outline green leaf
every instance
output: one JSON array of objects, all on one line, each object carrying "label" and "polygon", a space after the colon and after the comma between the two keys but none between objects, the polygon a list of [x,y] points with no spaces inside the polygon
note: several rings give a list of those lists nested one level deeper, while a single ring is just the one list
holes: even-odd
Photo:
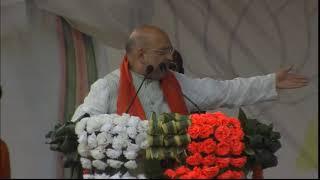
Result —
[{"label": "green leaf", "polygon": [[247,119],[246,115],[242,109],[243,108],[239,108],[239,113],[238,118],[240,121],[243,128],[247,127],[246,126],[246,123]]},{"label": "green leaf", "polygon": [[66,135],[70,135],[75,134],[75,124],[69,124],[67,125],[65,124],[59,128],[56,132],[56,136]]},{"label": "green leaf", "polygon": [[254,150],[250,148],[246,148],[244,152],[248,155],[251,156],[255,155],[255,154]]},{"label": "green leaf", "polygon": [[55,151],[57,151],[61,152],[59,145],[55,144],[51,144],[53,145],[50,145],[50,150]]},{"label": "green leaf", "polygon": [[275,140],[277,140],[281,138],[281,136],[279,132],[271,132],[270,135],[270,139]]},{"label": "green leaf", "polygon": [[269,128],[270,127],[264,124],[260,123],[257,125],[257,133],[259,134],[266,135],[266,136],[270,134]]},{"label": "green leaf", "polygon": [[53,140],[48,143],[46,144],[59,144],[63,142],[65,138],[65,136],[62,136],[58,137],[54,137],[54,139],[51,139]]},{"label": "green leaf", "polygon": [[281,144],[280,141],[276,140],[277,141],[271,141],[271,144],[268,146],[267,146],[269,150],[273,153],[274,153],[281,148]]},{"label": "green leaf", "polygon": [[270,151],[263,149],[260,151],[258,151],[256,158],[257,159],[257,163],[261,164],[263,169],[266,169],[267,168],[276,166],[278,163],[277,157],[270,152]]},{"label": "green leaf", "polygon": [[53,133],[53,131],[49,131],[45,136],[45,138],[51,138],[51,137]]},{"label": "green leaf", "polygon": [[61,151],[65,153],[72,152],[76,151],[77,149],[77,143],[78,145],[77,141],[71,140],[73,139],[69,136],[66,136],[66,137],[60,147]]},{"label": "green leaf", "polygon": [[264,137],[258,134],[254,136],[249,138],[249,141],[250,147],[255,148],[263,148],[264,146]]}]

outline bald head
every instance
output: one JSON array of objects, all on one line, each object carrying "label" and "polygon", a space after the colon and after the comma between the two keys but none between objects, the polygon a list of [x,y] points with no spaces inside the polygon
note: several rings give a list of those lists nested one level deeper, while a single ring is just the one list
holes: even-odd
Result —
[{"label": "bald head", "polygon": [[168,36],[164,31],[159,28],[155,26],[149,25],[145,25],[138,27],[135,29],[133,31],[130,35],[125,47],[127,55],[128,54],[130,54],[134,48],[142,48],[151,47],[156,43],[163,40],[168,41],[169,41],[169,37]]}]

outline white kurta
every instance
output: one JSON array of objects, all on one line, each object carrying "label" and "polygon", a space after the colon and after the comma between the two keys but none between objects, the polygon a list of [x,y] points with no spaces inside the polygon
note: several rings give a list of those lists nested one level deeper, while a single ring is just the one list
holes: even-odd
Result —
[{"label": "white kurta", "polygon": [[[177,79],[180,84],[183,93],[199,106],[201,110],[212,110],[221,107],[234,107],[244,105],[254,104],[254,103],[276,99],[278,95],[275,86],[275,73],[262,76],[257,76],[249,78],[236,78],[232,80],[216,80],[209,78],[195,79],[187,77],[186,75],[174,72]],[[84,114],[87,113],[91,115],[116,113],[116,108],[120,73],[119,68],[111,73],[93,83],[89,93],[82,104],[76,109],[71,121],[74,121]],[[168,105],[163,96],[163,93],[160,87],[160,82],[155,80],[146,80],[143,85],[138,95],[140,101],[148,119],[153,111],[159,114],[163,112],[170,112]],[[133,72],[131,72],[136,90],[143,80],[143,76]],[[186,99],[185,100],[189,112],[196,111],[195,106]]]}]

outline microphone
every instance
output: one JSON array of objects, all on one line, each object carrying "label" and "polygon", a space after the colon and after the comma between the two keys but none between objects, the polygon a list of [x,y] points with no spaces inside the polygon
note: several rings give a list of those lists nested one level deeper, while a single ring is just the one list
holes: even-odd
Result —
[{"label": "microphone", "polygon": [[128,114],[129,111],[132,106],[134,101],[140,90],[144,82],[150,73],[152,73],[154,69],[152,65],[148,65],[145,71],[145,75],[143,80],[139,86],[139,87],[135,95],[132,99],[128,107],[127,108],[126,113]]},{"label": "microphone", "polygon": [[[204,112],[206,111],[202,111],[197,104],[184,94],[182,93],[184,92],[181,92],[183,96],[184,97],[192,104],[193,104],[198,111],[199,114],[203,112]],[[167,69],[166,64],[162,62],[162,63],[159,64],[159,67],[160,71],[164,72],[168,70]]]}]

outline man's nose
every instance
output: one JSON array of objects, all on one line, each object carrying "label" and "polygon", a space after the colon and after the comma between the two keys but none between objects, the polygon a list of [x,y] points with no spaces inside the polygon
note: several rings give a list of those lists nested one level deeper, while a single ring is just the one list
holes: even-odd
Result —
[{"label": "man's nose", "polygon": [[172,53],[168,53],[166,58],[168,58],[166,59],[170,62],[173,61],[173,54]]}]

